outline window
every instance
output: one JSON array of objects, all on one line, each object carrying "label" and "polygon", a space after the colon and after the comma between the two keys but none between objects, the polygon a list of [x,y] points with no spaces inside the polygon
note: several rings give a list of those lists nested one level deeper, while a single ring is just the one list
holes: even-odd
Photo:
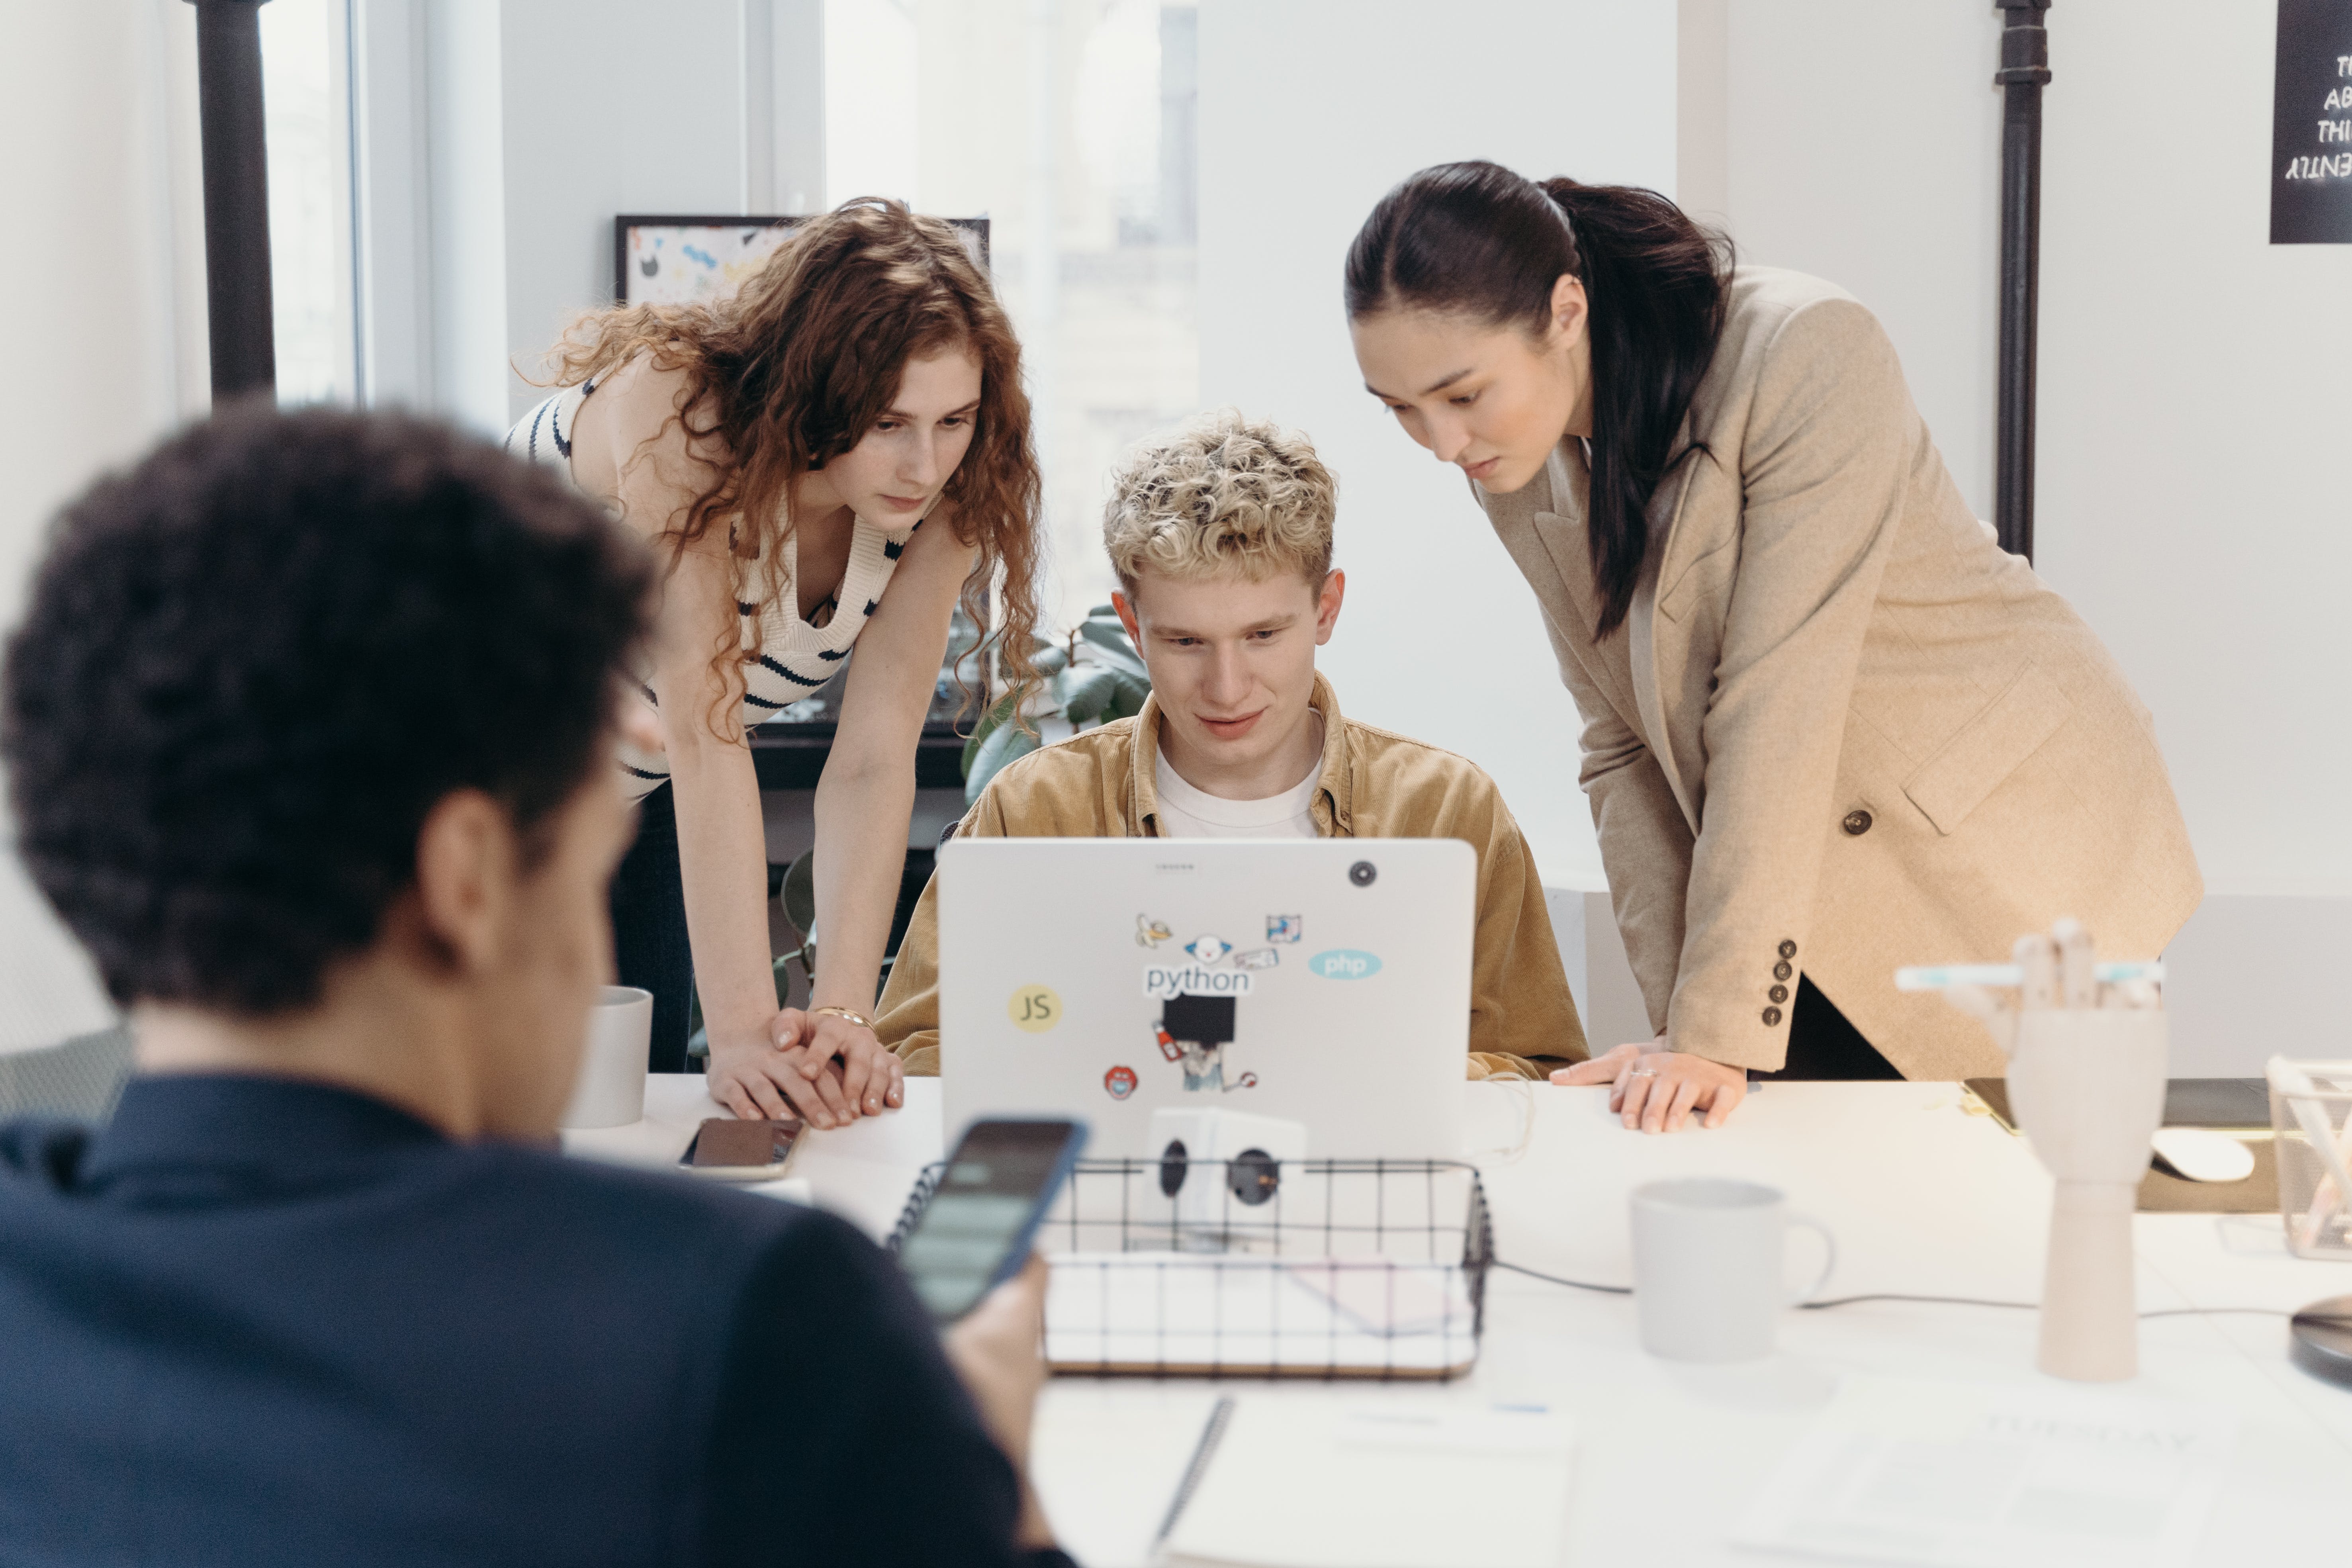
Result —
[{"label": "window", "polygon": [[887,195],[939,216],[990,216],[994,282],[1022,339],[1045,483],[1045,524],[1053,557],[1042,630],[1074,625],[1115,585],[1100,544],[1099,518],[1111,464],[1129,444],[1195,411],[1199,391],[1194,243],[1194,5],[1169,0],[824,0],[825,203]]},{"label": "window", "polygon": [[353,400],[360,369],[354,293],[350,113],[350,0],[273,0],[260,8],[277,387],[281,405]]}]

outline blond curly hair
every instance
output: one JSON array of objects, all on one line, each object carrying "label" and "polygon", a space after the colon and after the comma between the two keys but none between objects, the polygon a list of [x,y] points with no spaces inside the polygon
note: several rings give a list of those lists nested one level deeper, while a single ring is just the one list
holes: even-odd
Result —
[{"label": "blond curly hair", "polygon": [[1337,485],[1305,436],[1229,408],[1194,417],[1172,433],[1131,449],[1116,472],[1103,527],[1106,548],[1124,588],[1131,595],[1145,566],[1184,580],[1237,572],[1256,582],[1291,572],[1319,586],[1331,566]]}]

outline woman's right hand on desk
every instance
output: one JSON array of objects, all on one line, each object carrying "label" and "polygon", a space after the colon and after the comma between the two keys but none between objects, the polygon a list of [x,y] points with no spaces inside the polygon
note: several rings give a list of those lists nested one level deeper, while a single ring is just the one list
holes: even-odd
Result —
[{"label": "woman's right hand on desk", "polygon": [[1720,1127],[1747,1095],[1746,1070],[1673,1049],[1669,1035],[1662,1034],[1652,1041],[1620,1045],[1602,1055],[1552,1073],[1550,1082],[1570,1086],[1612,1085],[1610,1110],[1621,1114],[1624,1127],[1652,1132],[1681,1131],[1693,1111],[1702,1112],[1704,1127]]},{"label": "woman's right hand on desk", "polygon": [[803,1070],[802,1049],[797,1048],[798,1028],[787,1026],[782,1012],[771,1026],[794,1045],[788,1047],[769,1039],[711,1039],[707,1074],[707,1091],[712,1100],[744,1119],[800,1118],[814,1128],[826,1129],[848,1125],[858,1114],[845,1092],[841,1064],[828,1063],[813,1077]]}]

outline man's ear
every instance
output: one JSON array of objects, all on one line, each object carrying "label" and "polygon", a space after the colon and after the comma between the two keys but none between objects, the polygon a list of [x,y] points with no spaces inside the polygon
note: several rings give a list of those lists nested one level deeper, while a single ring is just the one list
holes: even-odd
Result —
[{"label": "man's ear", "polygon": [[435,805],[419,830],[416,858],[416,905],[422,931],[461,970],[483,971],[503,961],[504,926],[513,903],[521,866],[520,843],[507,808],[480,790],[452,791]]},{"label": "man's ear", "polygon": [[1318,647],[1328,643],[1343,604],[1345,586],[1344,572],[1334,568],[1326,576],[1318,591],[1316,628],[1316,642]]},{"label": "man's ear", "polygon": [[1114,609],[1129,637],[1139,654],[1143,647],[1136,611],[1127,593],[1122,590],[1114,590],[1111,601]]}]

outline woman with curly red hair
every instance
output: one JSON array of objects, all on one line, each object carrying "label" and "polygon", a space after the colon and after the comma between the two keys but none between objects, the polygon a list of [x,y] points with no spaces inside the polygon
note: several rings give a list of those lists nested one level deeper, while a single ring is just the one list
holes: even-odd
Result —
[{"label": "woman with curly red hair", "polygon": [[[660,754],[626,750],[620,761],[643,804],[638,837],[613,886],[620,978],[655,993],[654,1068],[683,1068],[689,988],[698,988],[709,1036],[710,1094],[741,1116],[802,1115],[824,1127],[901,1103],[899,1067],[868,1023],[901,878],[914,787],[913,759],[959,600],[981,621],[992,581],[1001,589],[992,624],[1002,665],[1024,674],[1034,621],[1039,477],[1012,325],[952,228],[892,201],[850,202],[797,233],[734,295],[694,307],[614,307],[585,317],[557,349],[559,392],[530,411],[508,439],[515,452],[558,464],[664,555],[662,598],[640,682],[665,743]],[[852,652],[836,733],[815,797],[815,887],[825,955],[807,1012],[778,1009],[771,972],[763,824],[747,730],[830,679]]]}]

